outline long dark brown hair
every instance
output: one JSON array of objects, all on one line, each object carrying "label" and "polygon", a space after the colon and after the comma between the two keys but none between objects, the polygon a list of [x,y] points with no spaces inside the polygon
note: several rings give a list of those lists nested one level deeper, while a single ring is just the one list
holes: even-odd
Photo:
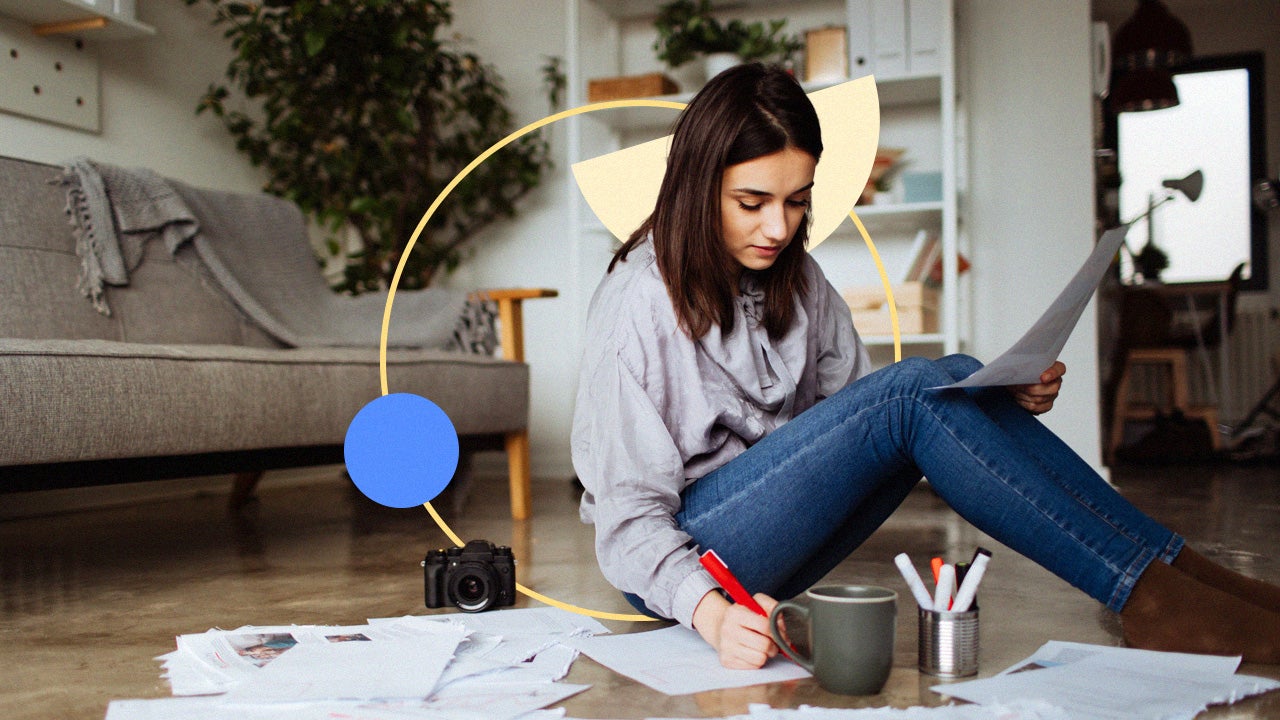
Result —
[{"label": "long dark brown hair", "polygon": [[[736,263],[722,239],[720,195],[723,172],[728,167],[792,147],[819,158],[823,149],[817,112],[794,77],[780,67],[752,63],[736,66],[716,76],[698,92],[678,118],[664,176],[653,213],[630,237],[610,262],[609,271],[652,232],[658,267],[674,306],[679,325],[694,339],[701,338],[716,323],[726,335],[733,331]],[[802,269],[811,215],[807,212],[794,237],[769,269],[757,272],[765,295],[763,323],[771,338],[784,334],[794,321],[794,302],[809,292]]]}]

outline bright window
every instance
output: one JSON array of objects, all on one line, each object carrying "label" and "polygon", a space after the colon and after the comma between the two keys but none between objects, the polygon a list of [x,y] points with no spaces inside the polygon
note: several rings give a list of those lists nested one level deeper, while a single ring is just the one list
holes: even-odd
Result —
[{"label": "bright window", "polygon": [[[1117,120],[1117,156],[1121,181],[1119,203],[1121,220],[1130,220],[1147,211],[1150,202],[1158,202],[1173,192],[1174,198],[1158,207],[1151,218],[1138,221],[1129,231],[1127,241],[1132,251],[1138,253],[1150,238],[1169,256],[1169,267],[1160,274],[1165,283],[1223,280],[1240,262],[1247,263],[1244,273],[1247,287],[1265,288],[1265,219],[1252,206],[1251,187],[1262,175],[1260,167],[1260,115],[1255,115],[1254,85],[1261,86],[1261,63],[1252,68],[1244,57],[1199,62],[1199,66],[1174,73],[1180,105],[1156,111],[1121,113]],[[1198,168],[1204,175],[1203,192],[1195,203],[1161,185],[1165,180],[1182,178]],[[1132,278],[1132,263],[1124,255],[1121,266],[1122,280]]]}]

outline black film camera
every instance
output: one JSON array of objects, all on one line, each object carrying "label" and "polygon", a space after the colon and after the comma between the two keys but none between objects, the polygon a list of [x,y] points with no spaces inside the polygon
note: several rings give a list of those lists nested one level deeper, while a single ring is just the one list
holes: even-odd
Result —
[{"label": "black film camera", "polygon": [[479,612],[490,608],[513,605],[515,598],[515,562],[510,547],[497,546],[486,540],[471,540],[463,547],[429,551],[421,565],[424,570],[425,604],[427,608],[440,608],[452,603],[465,612]]}]

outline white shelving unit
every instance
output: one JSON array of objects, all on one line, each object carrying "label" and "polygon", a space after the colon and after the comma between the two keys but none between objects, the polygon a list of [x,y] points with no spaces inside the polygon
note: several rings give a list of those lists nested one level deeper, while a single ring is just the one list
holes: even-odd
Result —
[{"label": "white shelving unit", "polygon": [[[765,19],[786,16],[788,33],[832,25],[846,26],[854,78],[875,73],[881,108],[881,146],[906,148],[907,169],[941,173],[942,197],[938,201],[867,205],[854,208],[877,246],[891,280],[896,281],[905,270],[912,238],[921,229],[937,234],[942,248],[943,271],[938,332],[901,336],[905,354],[935,355],[960,351],[968,333],[961,323],[958,251],[961,244],[958,194],[962,179],[957,156],[957,111],[954,54],[954,12],[952,0],[786,0],[771,2],[748,0],[717,9],[728,17]],[[635,0],[566,0],[567,66],[570,107],[586,104],[586,83],[591,78],[639,74],[663,70],[648,50],[656,36],[651,23],[658,3]],[[595,112],[568,121],[569,164],[667,134],[676,112],[652,107]],[[570,178],[568,182],[572,262],[582,283],[578,297],[589,297],[590,289],[616,243],[585,204]],[[851,221],[812,252],[836,288],[881,283],[869,254]],[[863,336],[869,346],[892,345],[892,336]],[[688,101],[692,91],[656,99]],[[925,39],[913,45],[911,32]],[[805,85],[809,91],[832,84]]]},{"label": "white shelving unit", "polygon": [[30,25],[37,35],[68,34],[91,40],[121,40],[147,37],[155,34],[155,29],[132,18],[105,10],[100,3],[90,3],[79,0],[0,0],[0,14]]}]

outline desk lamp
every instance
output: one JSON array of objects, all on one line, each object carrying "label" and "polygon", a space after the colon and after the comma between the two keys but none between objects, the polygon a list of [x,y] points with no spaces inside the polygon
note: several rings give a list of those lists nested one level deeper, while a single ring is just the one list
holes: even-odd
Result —
[{"label": "desk lamp", "polygon": [[1136,268],[1143,274],[1144,280],[1157,280],[1159,274],[1168,264],[1167,255],[1154,244],[1154,213],[1156,209],[1173,199],[1180,193],[1192,202],[1196,202],[1202,193],[1204,180],[1202,171],[1198,169],[1180,179],[1165,179],[1161,185],[1168,190],[1163,197],[1157,201],[1154,193],[1148,195],[1148,207],[1146,211],[1129,221],[1129,225],[1145,217],[1147,218],[1147,243],[1137,255],[1129,248],[1126,240],[1124,247],[1133,261]]}]

